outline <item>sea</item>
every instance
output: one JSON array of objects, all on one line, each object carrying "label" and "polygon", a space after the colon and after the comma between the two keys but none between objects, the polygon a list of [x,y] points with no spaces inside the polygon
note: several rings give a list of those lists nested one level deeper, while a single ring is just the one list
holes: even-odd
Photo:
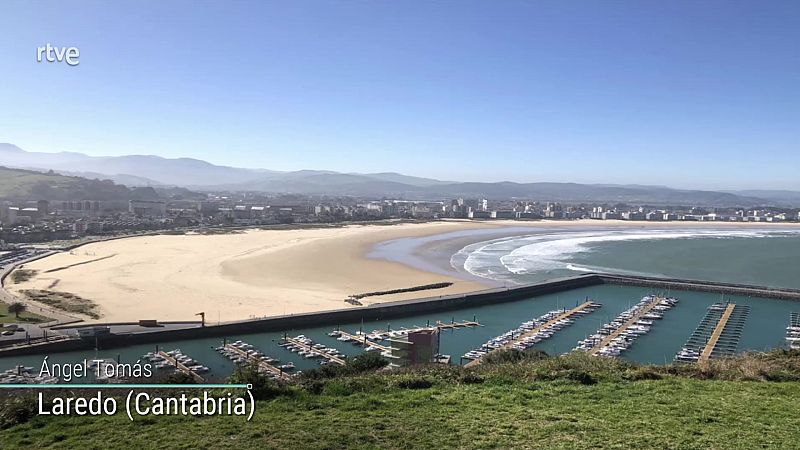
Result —
[{"label": "sea", "polygon": [[[431,271],[485,282],[490,285],[511,286],[589,272],[599,272],[676,277],[800,289],[800,232],[783,228],[747,229],[640,229],[556,227],[549,229],[518,228],[497,230],[472,230],[427,237],[398,239],[378,245],[369,256],[401,262]],[[453,364],[467,363],[460,356],[485,342],[551,310],[574,307],[588,298],[604,305],[598,310],[581,318],[536,346],[552,355],[569,352],[583,339],[648,294],[670,295],[679,299],[678,305],[670,310],[628,349],[620,357],[640,363],[659,364],[671,362],[713,303],[725,301],[751,306],[736,351],[763,351],[775,348],[786,348],[785,331],[791,312],[800,312],[800,302],[795,301],[683,291],[653,292],[650,288],[609,285],[599,285],[510,302],[400,318],[387,317],[376,320],[337,324],[342,329],[350,332],[394,329],[424,325],[441,321],[477,320],[482,326],[441,332],[440,351],[451,356]],[[305,359],[278,345],[284,334],[295,336],[301,334],[350,356],[358,355],[363,349],[328,336],[335,327],[310,325],[281,331],[228,336],[226,341],[241,340],[254,345],[268,355],[284,362],[293,361],[300,371],[318,367],[318,361]],[[213,349],[222,343],[220,337],[158,343],[160,350],[178,349],[211,369],[206,378],[223,380],[235,366]],[[133,363],[146,353],[155,349],[155,345],[138,345],[123,348],[49,354],[49,362],[78,362],[85,358],[107,358]],[[44,355],[0,358],[0,371],[20,364],[39,368]]]}]

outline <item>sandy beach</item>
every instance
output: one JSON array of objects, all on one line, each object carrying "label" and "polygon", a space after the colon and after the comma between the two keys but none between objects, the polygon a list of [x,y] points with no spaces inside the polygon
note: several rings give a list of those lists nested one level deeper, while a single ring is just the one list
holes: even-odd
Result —
[{"label": "sandy beach", "polygon": [[352,307],[343,300],[353,294],[403,288],[439,282],[453,282],[452,286],[443,289],[363,298],[363,304],[421,297],[469,292],[486,288],[487,284],[440,272],[425,271],[401,263],[365,257],[379,243],[399,238],[429,236],[463,230],[511,227],[536,229],[585,226],[639,228],[780,226],[771,224],[691,223],[661,223],[581,220],[526,222],[502,221],[471,222],[462,221],[289,230],[254,230],[231,234],[209,235],[163,235],[128,238],[90,244],[27,264],[24,268],[38,271],[30,280],[6,286],[8,290],[18,295],[21,289],[43,289],[76,294],[97,304],[101,322],[120,322],[144,319],[171,320],[196,320],[195,313],[204,311],[208,322],[213,323],[260,317]]}]

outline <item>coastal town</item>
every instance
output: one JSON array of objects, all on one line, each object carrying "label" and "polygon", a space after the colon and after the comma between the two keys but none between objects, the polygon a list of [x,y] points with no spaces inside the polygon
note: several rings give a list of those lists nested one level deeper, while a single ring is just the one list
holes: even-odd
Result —
[{"label": "coastal town", "polygon": [[517,220],[521,221],[593,219],[599,221],[614,220],[660,222],[748,222],[771,223],[800,221],[800,209],[764,206],[759,208],[633,205],[622,203],[569,203],[533,200],[491,200],[483,198],[461,198],[425,201],[347,197],[332,198],[297,195],[272,195],[256,193],[208,193],[194,195],[189,200],[179,195],[162,198],[122,201],[103,201],[92,199],[77,199],[69,201],[58,201],[38,198],[0,201],[0,245],[47,242],[94,236],[102,237],[153,231],[183,230],[224,227],[271,226],[299,224],[331,224],[399,219],[414,220],[462,219],[467,220]]}]

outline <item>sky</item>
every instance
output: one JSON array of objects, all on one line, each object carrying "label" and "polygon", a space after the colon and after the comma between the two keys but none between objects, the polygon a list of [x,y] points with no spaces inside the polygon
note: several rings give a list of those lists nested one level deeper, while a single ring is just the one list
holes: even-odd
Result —
[{"label": "sky", "polygon": [[[794,1],[392,1],[4,1],[0,3],[0,139],[30,151],[74,151],[94,155],[154,154],[166,157],[192,157],[223,165],[280,170],[323,169],[350,172],[395,172],[455,181],[541,181],[664,185],[683,188],[740,189],[800,189],[800,2]],[[80,49],[80,64],[36,62],[36,48],[47,44]]]}]

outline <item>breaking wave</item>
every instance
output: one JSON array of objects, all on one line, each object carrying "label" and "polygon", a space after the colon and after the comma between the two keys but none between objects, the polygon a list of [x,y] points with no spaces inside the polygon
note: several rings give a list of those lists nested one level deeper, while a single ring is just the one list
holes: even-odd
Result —
[{"label": "breaking wave", "polygon": [[494,239],[467,245],[451,257],[451,265],[457,269],[462,269],[475,276],[501,281],[517,281],[524,275],[566,275],[572,272],[584,273],[589,272],[610,272],[643,275],[659,275],[645,272],[634,272],[611,267],[589,266],[575,263],[572,259],[583,253],[598,251],[598,244],[618,242],[667,240],[672,239],[705,239],[760,238],[775,235],[797,235],[797,231],[779,230],[605,230],[597,231],[570,232],[535,234]]}]

